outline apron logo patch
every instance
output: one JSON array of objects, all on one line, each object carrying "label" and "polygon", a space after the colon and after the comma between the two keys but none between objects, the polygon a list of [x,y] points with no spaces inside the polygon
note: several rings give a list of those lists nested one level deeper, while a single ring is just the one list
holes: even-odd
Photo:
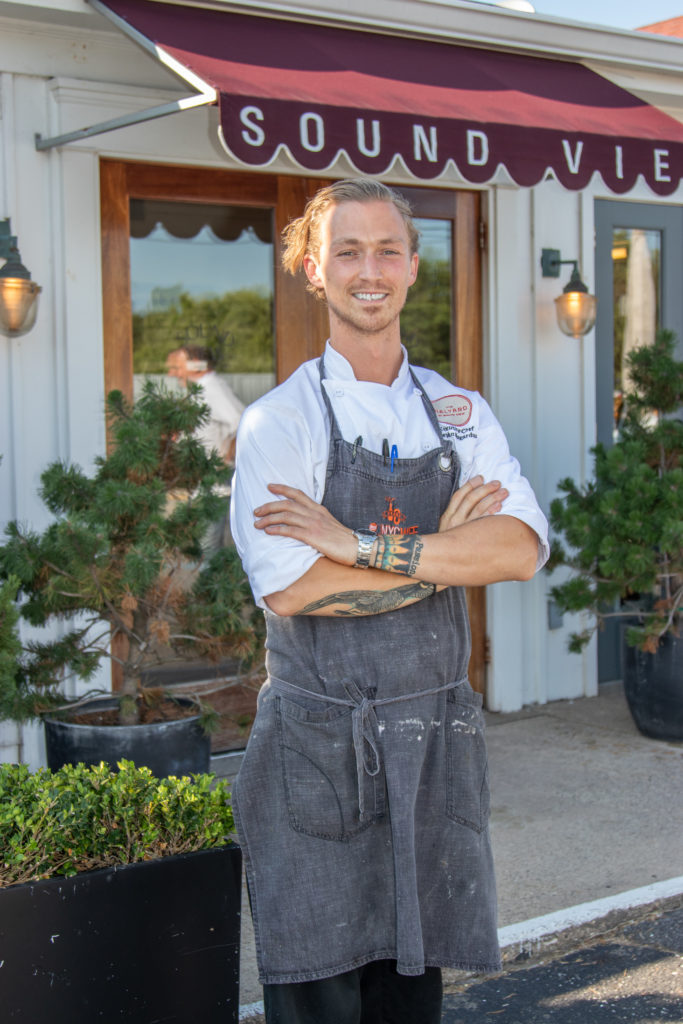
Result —
[{"label": "apron logo patch", "polygon": [[377,530],[380,535],[392,535],[415,534],[419,533],[418,524],[405,526],[406,516],[401,510],[397,503],[395,498],[389,496],[385,498],[385,508],[381,516],[382,522],[379,524],[372,523],[370,529]]},{"label": "apron logo patch", "polygon": [[459,427],[465,426],[469,422],[472,411],[472,403],[470,399],[463,395],[454,394],[441,397],[432,403],[438,419],[442,423],[447,423]]}]

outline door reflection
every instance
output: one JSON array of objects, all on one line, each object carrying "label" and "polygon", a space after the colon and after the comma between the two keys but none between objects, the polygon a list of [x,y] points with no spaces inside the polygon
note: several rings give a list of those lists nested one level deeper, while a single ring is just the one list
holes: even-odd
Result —
[{"label": "door reflection", "polygon": [[625,412],[624,393],[629,390],[630,382],[627,357],[634,347],[645,345],[651,345],[661,324],[661,262],[662,240],[660,231],[637,228],[614,228],[612,245],[614,322],[614,347],[613,440],[617,440]]}]

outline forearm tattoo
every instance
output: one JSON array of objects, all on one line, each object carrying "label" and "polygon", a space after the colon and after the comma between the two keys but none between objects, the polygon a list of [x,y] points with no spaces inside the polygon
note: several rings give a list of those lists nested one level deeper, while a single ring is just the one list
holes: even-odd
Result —
[{"label": "forearm tattoo", "polygon": [[417,581],[385,591],[356,590],[331,594],[307,605],[296,614],[314,614],[321,609],[337,604],[344,606],[334,610],[333,614],[341,616],[367,616],[395,610],[406,604],[422,600],[433,595],[437,589],[435,584]]},{"label": "forearm tattoo", "polygon": [[380,570],[413,576],[418,566],[423,546],[422,539],[418,534],[412,535],[382,535],[377,538],[372,563],[372,567]]}]

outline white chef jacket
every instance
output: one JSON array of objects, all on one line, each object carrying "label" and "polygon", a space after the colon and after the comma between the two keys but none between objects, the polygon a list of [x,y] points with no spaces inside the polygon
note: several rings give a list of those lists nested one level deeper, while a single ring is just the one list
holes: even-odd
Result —
[{"label": "white chef jacket", "polygon": [[215,448],[222,457],[226,456],[231,443],[236,434],[244,407],[225,380],[213,371],[209,371],[196,381],[201,390],[200,400],[208,406],[210,411],[209,419],[198,428],[195,435],[208,451]]},{"label": "white chef jacket", "polygon": [[[318,359],[303,363],[290,378],[245,409],[238,429],[236,468],[232,486],[231,531],[258,605],[265,607],[264,597],[285,589],[306,573],[321,554],[305,543],[255,530],[253,508],[277,498],[266,488],[269,483],[282,483],[299,489],[318,502],[322,502],[329,451],[330,424],[320,387]],[[519,463],[511,455],[502,429],[481,394],[460,389],[432,370],[412,367],[437,412],[443,440],[453,441],[461,464],[460,485],[480,473],[486,482],[497,479],[509,492],[501,512],[526,522],[539,537],[538,571],[549,556],[547,521],[527,480],[521,475]],[[398,375],[390,386],[356,379],[349,362],[328,343],[325,352],[325,387],[344,439],[352,443],[362,437],[362,446],[381,455],[385,438],[401,458],[417,458],[440,444],[424,408],[422,397],[410,374],[406,349]]]}]

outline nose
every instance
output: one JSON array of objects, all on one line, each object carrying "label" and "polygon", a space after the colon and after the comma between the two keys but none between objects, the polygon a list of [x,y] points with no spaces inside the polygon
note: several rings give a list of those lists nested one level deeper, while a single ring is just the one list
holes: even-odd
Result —
[{"label": "nose", "polygon": [[360,274],[363,279],[374,281],[381,279],[382,273],[381,262],[374,252],[368,252],[362,255],[361,261]]}]

